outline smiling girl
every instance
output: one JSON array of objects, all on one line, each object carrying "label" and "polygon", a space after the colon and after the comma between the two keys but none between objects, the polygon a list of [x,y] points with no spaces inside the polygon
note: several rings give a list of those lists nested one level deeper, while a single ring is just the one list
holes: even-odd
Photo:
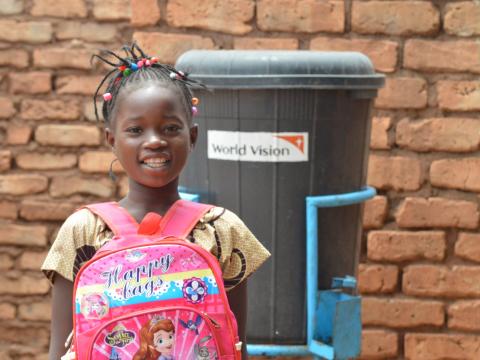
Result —
[{"label": "smiling girl", "polygon": [[[128,175],[129,193],[117,203],[124,208],[139,224],[147,213],[153,212],[163,216],[179,198],[178,186],[180,174],[197,140],[198,126],[192,120],[199,100],[193,97],[189,87],[192,83],[187,76],[168,65],[160,64],[156,58],[149,57],[135,44],[131,47],[125,47],[128,57],[122,58],[112,52],[108,52],[118,63],[96,56],[113,67],[99,86],[97,94],[104,82],[108,81],[102,109],[105,126],[105,140]],[[72,328],[72,299],[73,283],[81,265],[91,259],[97,250],[112,239],[113,233],[102,219],[84,207],[70,216],[61,227],[42,267],[43,271],[53,284],[50,360],[57,360],[65,353],[64,342]],[[240,339],[245,343],[247,277],[257,269],[269,256],[268,252],[235,214],[223,208],[214,207],[197,224],[188,237],[189,241],[205,249],[217,258],[222,270],[229,303],[238,323]],[[246,358],[245,345],[242,354]]]}]

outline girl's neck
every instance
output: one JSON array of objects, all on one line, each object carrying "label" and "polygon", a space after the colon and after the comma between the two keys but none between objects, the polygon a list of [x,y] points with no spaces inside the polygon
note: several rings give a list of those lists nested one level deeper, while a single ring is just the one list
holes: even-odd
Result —
[{"label": "girl's neck", "polygon": [[133,180],[129,179],[129,191],[126,197],[119,201],[119,204],[127,210],[137,221],[141,221],[146,214],[150,212],[154,212],[163,216],[168,210],[174,202],[180,199],[178,191],[178,178],[166,185],[160,188],[153,188],[147,187],[138,183]]}]

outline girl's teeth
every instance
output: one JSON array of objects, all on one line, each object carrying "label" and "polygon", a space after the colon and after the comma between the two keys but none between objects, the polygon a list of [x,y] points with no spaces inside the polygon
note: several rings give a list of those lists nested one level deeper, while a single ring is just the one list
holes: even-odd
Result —
[{"label": "girl's teeth", "polygon": [[143,162],[150,167],[160,167],[164,165],[167,161],[168,160],[162,159],[148,159]]}]

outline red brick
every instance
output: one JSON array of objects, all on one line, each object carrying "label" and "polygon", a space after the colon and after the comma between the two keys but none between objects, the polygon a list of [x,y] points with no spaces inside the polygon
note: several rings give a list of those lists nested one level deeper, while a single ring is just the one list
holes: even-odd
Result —
[{"label": "red brick", "polygon": [[16,315],[16,308],[13,304],[7,303],[1,303],[0,306],[0,319],[5,320],[10,320],[15,319]]},{"label": "red brick", "polygon": [[[83,106],[83,113],[86,119],[86,120],[91,121],[96,123],[97,122],[94,111],[94,106],[92,100],[85,102]],[[97,102],[97,104],[98,114],[101,122],[103,122],[103,117],[101,113],[102,104],[101,102]]]},{"label": "red brick", "polygon": [[444,30],[449,34],[461,36],[469,36],[480,35],[480,5],[475,2],[466,1],[462,2],[457,2],[447,3],[445,8],[444,23]]},{"label": "red brick", "polygon": [[8,270],[13,268],[14,266],[14,261],[12,257],[8,254],[2,253],[0,253],[0,270]]},{"label": "red brick", "polygon": [[16,110],[13,103],[9,98],[5,97],[0,97],[0,119],[4,118],[3,119],[12,117],[16,112]]},{"label": "red brick", "polygon": [[40,125],[35,132],[35,138],[38,143],[42,145],[63,146],[71,147],[84,146],[91,146],[100,145],[101,141],[100,131],[96,126],[74,125]]},{"label": "red brick", "polygon": [[41,100],[27,99],[22,101],[21,108],[21,118],[28,120],[42,120],[46,119],[57,120],[75,120],[79,119],[81,112],[80,103],[76,100]]},{"label": "red brick", "polygon": [[195,6],[191,6],[190,0],[169,0],[167,6],[167,20],[170,26],[179,27],[189,27],[240,35],[246,34],[252,30],[252,26],[248,24],[254,16],[255,4],[254,0],[197,0]]},{"label": "red brick", "polygon": [[56,38],[60,40],[78,39],[87,41],[88,42],[107,42],[114,41],[118,32],[114,25],[91,23],[84,23],[69,21],[67,22],[63,22],[57,25],[56,32]]},{"label": "red brick", "polygon": [[429,2],[421,1],[370,1],[366,2],[360,1],[354,1],[352,9],[352,30],[357,33],[368,34],[404,35],[405,36],[417,34],[427,35],[437,33],[440,25],[440,18],[439,13],[435,6]]},{"label": "red brick", "polygon": [[7,224],[3,224],[0,228],[0,244],[3,245],[26,246],[43,246],[47,245],[47,228],[44,226],[23,225]]},{"label": "red brick", "polygon": [[438,187],[463,190],[468,191],[480,191],[480,158],[463,158],[459,159],[445,159],[434,161],[432,162],[430,170],[430,181],[432,185]]},{"label": "red brick", "polygon": [[33,55],[34,65],[38,67],[57,69],[62,68],[84,69],[88,70],[91,68],[90,61],[92,53],[89,51],[82,49],[54,48],[35,48]]},{"label": "red brick", "polygon": [[418,190],[422,185],[424,181],[424,177],[422,167],[419,160],[411,158],[396,156],[382,156],[372,155],[369,160],[368,175],[368,184],[381,189],[407,190],[411,191]]},{"label": "red brick", "polygon": [[386,80],[385,87],[380,89],[375,104],[376,108],[387,109],[407,109],[411,108],[416,109],[421,109],[427,107],[427,84],[425,80],[420,78],[387,78]]},{"label": "red brick", "polygon": [[443,80],[437,82],[438,103],[440,108],[443,110],[458,111],[480,111],[480,81],[459,81]]},{"label": "red brick", "polygon": [[363,228],[368,229],[381,228],[383,225],[388,213],[388,202],[387,197],[383,196],[377,196],[365,202],[364,208],[363,221]]},{"label": "red brick", "polygon": [[471,360],[480,358],[480,336],[453,334],[436,334],[414,333],[405,334],[405,357],[410,360],[436,360],[440,359],[459,360]]},{"label": "red brick", "polygon": [[362,297],[362,323],[365,325],[384,326],[392,328],[407,328],[423,326],[434,326],[438,327],[444,325],[444,306],[442,302],[436,301],[428,301],[408,299],[392,299],[368,297]]},{"label": "red brick", "polygon": [[475,229],[478,227],[479,213],[477,204],[473,202],[460,200],[453,200],[442,198],[415,198],[407,197],[400,206],[396,216],[396,221],[400,227],[422,228],[425,227],[449,227],[471,229]]},{"label": "red brick", "polygon": [[64,197],[79,194],[92,195],[106,198],[113,195],[114,185],[110,180],[103,178],[99,179],[89,178],[82,178],[77,175],[74,176],[60,177],[54,177],[50,189],[50,195],[53,197]]},{"label": "red brick", "polygon": [[445,233],[441,231],[422,231],[414,232],[385,230],[383,231],[372,231],[368,233],[367,248],[368,258],[372,260],[381,261],[397,262],[419,260],[441,261],[445,258],[446,246],[446,240]]},{"label": "red brick", "polygon": [[[79,159],[79,167],[82,172],[91,173],[108,173],[111,165],[112,161],[116,159],[115,155],[110,151],[89,151],[82,154]],[[123,169],[118,161],[113,162],[113,170],[115,173],[119,172],[123,172]]]},{"label": "red brick", "polygon": [[16,279],[10,278],[0,274],[0,282],[3,284],[0,288],[0,294],[25,295],[43,295],[47,294],[50,288],[50,285],[47,279],[43,276],[39,274],[33,275],[24,275]]},{"label": "red brick", "polygon": [[480,300],[475,300],[471,301],[467,300],[468,301],[459,301],[455,302],[448,307],[448,328],[469,331],[480,331]]},{"label": "red brick", "polygon": [[138,42],[138,43],[146,53],[157,56],[162,62],[166,63],[173,64],[180,55],[185,52],[192,49],[213,49],[215,46],[211,38],[204,37],[195,35],[179,34],[153,33],[151,32],[135,32],[133,35],[133,39]]},{"label": "red brick", "polygon": [[315,0],[306,0],[302,1],[292,0],[257,0],[257,24],[260,30],[265,31],[277,31],[300,32],[313,33],[320,32],[343,33],[345,28],[345,8],[344,1],[326,0],[317,1]]},{"label": "red brick", "polygon": [[73,204],[61,202],[61,203],[56,202],[52,202],[33,200],[27,200],[22,202],[20,209],[20,217],[21,217],[29,221],[63,221],[74,211],[77,206]]},{"label": "red brick", "polygon": [[454,266],[450,267],[444,266],[422,265],[412,265],[405,268],[403,274],[403,292],[408,295],[431,297],[463,298],[480,296],[480,267],[472,266]]},{"label": "red brick", "polygon": [[131,16],[131,7],[130,0],[94,0],[93,14],[96,19],[101,20],[129,20]]},{"label": "red brick", "polygon": [[34,321],[50,321],[51,317],[51,305],[50,301],[44,301],[40,302],[30,303],[25,304],[21,304],[18,308],[19,318],[23,320]]},{"label": "red brick", "polygon": [[45,252],[30,251],[26,251],[24,252],[23,252],[18,261],[18,266],[20,269],[27,270],[34,270],[38,271],[43,263],[46,257],[47,253]]},{"label": "red brick", "polygon": [[20,174],[13,174],[9,175],[0,175],[0,194],[21,195],[37,193],[42,192],[47,189],[48,183],[48,179],[44,176],[40,175]]},{"label": "red brick", "polygon": [[20,145],[27,144],[31,138],[32,130],[28,125],[12,124],[7,129],[7,143],[11,145]]},{"label": "red brick", "polygon": [[87,9],[86,4],[84,0],[33,0],[33,6],[30,13],[34,16],[48,16],[64,18],[73,18],[78,17],[83,18],[87,16]]},{"label": "red brick", "polygon": [[387,150],[391,148],[391,140],[389,135],[389,131],[391,127],[392,122],[390,117],[374,117],[372,120],[372,125],[370,145],[370,149],[383,150]]},{"label": "red brick", "polygon": [[391,265],[365,264],[359,264],[358,283],[358,289],[361,294],[378,293],[391,293],[395,291],[397,286],[399,271],[397,266]]},{"label": "red brick", "polygon": [[23,0],[2,0],[2,5],[0,9],[0,14],[5,15],[13,15],[22,13],[24,6]]},{"label": "red brick", "polygon": [[72,154],[62,154],[44,153],[33,152],[29,153],[21,153],[16,156],[16,162],[18,166],[23,169],[30,170],[49,170],[70,168],[74,167],[77,163],[77,159],[76,155]]},{"label": "red brick", "polygon": [[0,50],[0,66],[8,66],[16,68],[26,68],[29,64],[29,55],[27,51],[21,50],[10,50]]},{"label": "red brick", "polygon": [[0,201],[0,218],[8,219],[12,219],[13,220],[17,218],[18,208],[16,203],[15,202],[5,201]]},{"label": "red brick", "polygon": [[263,38],[253,37],[255,38],[247,37],[243,37],[239,38],[234,38],[234,49],[241,50],[297,50],[299,45],[297,39],[289,38]]},{"label": "red brick", "polygon": [[5,172],[5,171],[10,169],[11,167],[11,154],[10,150],[0,150],[0,172]]},{"label": "red brick", "polygon": [[477,150],[480,144],[480,120],[464,118],[432,118],[419,121],[412,121],[408,119],[403,119],[397,124],[396,131],[396,143],[401,147],[420,152],[438,151],[455,152],[469,152]]},{"label": "red brick", "polygon": [[38,94],[47,93],[51,91],[51,73],[47,72],[37,72],[19,73],[13,72],[9,74],[10,88],[10,92],[14,94]]},{"label": "red brick", "polygon": [[0,20],[0,40],[10,42],[24,42],[36,44],[51,42],[53,32],[51,23],[47,22],[34,22],[36,21],[27,22],[12,20]]},{"label": "red brick", "polygon": [[382,359],[392,358],[396,356],[398,352],[398,335],[392,331],[382,330],[366,329],[362,331],[362,341],[361,339],[362,347],[360,357],[361,360]]},{"label": "red brick", "polygon": [[[161,17],[161,13],[159,5],[157,0],[131,0],[131,25],[136,26],[143,26],[156,25],[160,21]],[[189,3],[188,9],[192,8]]]},{"label": "red brick", "polygon": [[310,43],[310,50],[333,51],[355,51],[360,52],[369,57],[378,71],[387,72],[394,72],[396,68],[398,53],[398,43],[393,41],[380,40],[360,39],[332,38],[330,37],[318,37],[312,39]]},{"label": "red brick", "polygon": [[68,76],[57,77],[55,84],[56,92],[59,94],[69,94],[92,95],[95,93],[96,89],[102,80],[104,76],[86,76],[66,75]]},{"label": "red brick", "polygon": [[457,240],[455,244],[455,255],[461,258],[477,262],[480,262],[480,234],[472,233],[460,233]]},{"label": "red brick", "polygon": [[480,51],[480,45],[475,41],[466,40],[444,41],[434,41],[417,39],[413,39],[406,42],[404,50],[404,59],[403,63],[405,68],[430,72],[467,72],[480,73],[480,61],[478,54]]}]

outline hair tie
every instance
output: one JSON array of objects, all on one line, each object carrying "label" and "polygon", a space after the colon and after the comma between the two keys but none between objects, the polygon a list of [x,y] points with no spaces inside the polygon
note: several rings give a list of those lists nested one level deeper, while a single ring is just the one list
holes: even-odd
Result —
[{"label": "hair tie", "polygon": [[103,93],[103,98],[105,102],[107,102],[111,100],[112,98],[112,94],[108,92],[104,94]]},{"label": "hair tie", "polygon": [[198,108],[196,106],[192,106],[192,113],[194,116],[197,115],[198,111]]}]

